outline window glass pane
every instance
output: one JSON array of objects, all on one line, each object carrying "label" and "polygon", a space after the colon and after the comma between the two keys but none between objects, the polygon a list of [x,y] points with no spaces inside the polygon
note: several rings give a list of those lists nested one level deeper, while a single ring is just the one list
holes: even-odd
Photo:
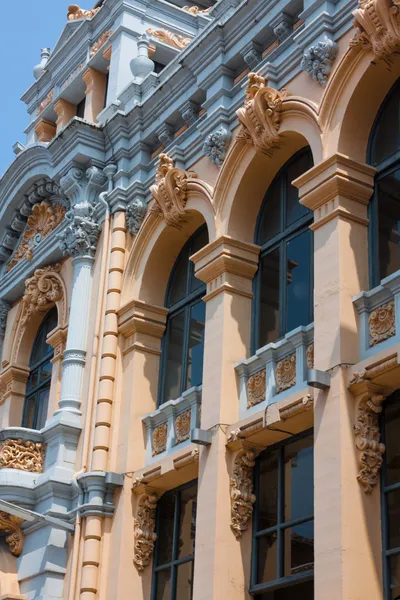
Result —
[{"label": "window glass pane", "polygon": [[278,495],[278,461],[279,451],[274,451],[265,455],[260,462],[260,468],[258,496],[259,500],[258,505],[259,509],[258,516],[258,530],[262,530],[276,525],[277,521]]},{"label": "window glass pane", "polygon": [[37,394],[38,400],[37,411],[37,415],[35,427],[36,429],[40,429],[44,427],[47,417],[49,396],[50,392],[50,385],[47,385],[44,389],[40,389],[40,390]]},{"label": "window glass pane", "polygon": [[171,600],[171,569],[167,569],[162,571],[161,571],[156,574],[156,600]]},{"label": "window glass pane", "polygon": [[41,381],[46,380],[50,377],[51,377],[52,369],[52,364],[49,360],[48,362],[44,364],[41,368]]},{"label": "window glass pane", "polygon": [[389,548],[395,548],[400,547],[400,489],[387,493],[388,528],[388,538]]},{"label": "window glass pane", "polygon": [[400,170],[395,171],[377,182],[379,232],[379,248],[380,280],[400,269],[400,251],[399,247],[400,235]]},{"label": "window glass pane", "polygon": [[22,426],[33,430],[35,423],[35,403],[36,395],[25,399],[24,413]]},{"label": "window glass pane", "polygon": [[195,544],[196,518],[197,496],[197,484],[183,490],[182,490],[180,498],[180,517],[179,530],[178,553],[178,558],[183,558],[194,554]]},{"label": "window glass pane", "polygon": [[260,278],[259,331],[259,339],[258,348],[262,347],[270,342],[275,341],[279,338],[279,279],[280,255],[279,247],[262,258],[260,266]]},{"label": "window glass pane", "polygon": [[311,168],[312,164],[311,152],[307,152],[302,154],[293,162],[289,166],[286,174],[287,178],[286,183],[287,187],[286,196],[286,226],[290,225],[305,215],[310,212],[307,208],[299,203],[299,194],[298,189],[290,183]]},{"label": "window glass pane", "polygon": [[285,522],[313,514],[313,436],[308,436],[284,447],[284,453],[285,466],[284,473],[285,497]]},{"label": "window glass pane", "polygon": [[389,558],[389,562],[390,568],[390,582],[391,594],[390,596],[391,600],[400,600],[400,555],[396,555]]},{"label": "window glass pane", "polygon": [[385,443],[386,449],[385,453],[386,471],[386,484],[391,485],[400,481],[400,441],[399,437],[400,425],[400,401],[391,402],[389,400],[385,408],[385,419],[386,423],[385,434]]},{"label": "window glass pane", "polygon": [[158,503],[158,519],[157,552],[157,567],[170,562],[172,559],[174,526],[175,501],[176,496],[168,494],[160,499]]},{"label": "window glass pane", "polygon": [[[209,237],[208,236],[208,232],[205,227],[199,234],[194,236],[192,242],[190,251],[191,255],[195,254],[197,252],[201,249],[208,244]],[[190,291],[192,292],[199,288],[203,286],[205,287],[205,284],[194,276],[194,264],[190,261],[191,280],[190,287]]]},{"label": "window glass pane", "polygon": [[38,368],[35,370],[31,371],[31,372],[28,379],[26,389],[27,391],[31,390],[37,386],[39,382],[39,377],[38,379],[39,372]]},{"label": "window glass pane", "polygon": [[308,521],[308,522],[286,529],[284,535],[284,546],[285,550],[284,559],[284,572],[285,576],[289,576],[313,569],[314,561],[314,521]]},{"label": "window glass pane", "polygon": [[162,402],[165,402],[171,399],[175,399],[179,397],[181,393],[182,358],[184,339],[185,311],[183,311],[168,320],[167,345],[165,349],[166,356],[165,369],[165,377],[164,392]]},{"label": "window glass pane", "polygon": [[188,389],[193,386],[202,384],[203,364],[204,342],[205,310],[206,308],[205,302],[201,301],[190,308],[190,322],[189,331],[188,354],[187,376],[186,389]]},{"label": "window glass pane", "polygon": [[262,211],[261,222],[257,243],[261,245],[265,244],[269,240],[271,239],[281,231],[281,188],[285,177],[281,176],[273,182],[268,191],[265,199]]},{"label": "window glass pane", "polygon": [[376,127],[375,134],[373,154],[373,163],[377,164],[397,151],[400,147],[400,110],[399,106],[400,94],[400,86],[397,86],[396,91],[395,89],[387,102],[386,102]]},{"label": "window glass pane", "polygon": [[301,325],[306,325],[310,323],[312,319],[310,313],[311,301],[310,297],[312,258],[311,246],[312,240],[312,233],[309,229],[300,234],[287,243],[287,273],[286,277],[287,287],[287,324],[286,331],[291,331]]},{"label": "window glass pane", "polygon": [[299,583],[299,584],[265,593],[261,595],[256,597],[256,600],[314,600],[314,582],[312,581],[303,583]]},{"label": "window glass pane", "polygon": [[191,600],[193,591],[193,568],[194,564],[193,561],[180,565],[177,569],[177,583],[176,596],[175,600]]},{"label": "window glass pane", "polygon": [[169,289],[169,298],[168,307],[172,306],[185,297],[187,289],[187,282],[189,263],[189,248],[185,247],[181,252],[175,265]]},{"label": "window glass pane", "polygon": [[257,583],[261,583],[277,579],[278,575],[278,561],[277,538],[277,532],[270,533],[271,534],[258,538],[257,543]]}]

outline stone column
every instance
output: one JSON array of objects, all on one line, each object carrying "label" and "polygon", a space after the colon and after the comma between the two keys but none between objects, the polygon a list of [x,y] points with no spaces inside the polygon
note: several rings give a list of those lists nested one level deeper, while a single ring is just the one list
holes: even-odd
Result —
[{"label": "stone column", "polygon": [[60,186],[71,201],[71,209],[67,214],[68,225],[60,237],[61,246],[64,254],[73,256],[74,275],[66,346],[64,354],[61,393],[59,403],[59,409],[55,414],[65,411],[80,416],[81,397],[86,355],[87,338],[92,288],[92,271],[100,228],[93,218],[94,208],[100,189],[104,186],[106,179],[102,172],[95,167],[91,167],[86,172],[77,168],[73,168],[60,180]]},{"label": "stone column", "polygon": [[380,502],[378,486],[367,496],[357,479],[359,465],[354,432],[356,399],[348,388],[348,366],[359,361],[359,344],[356,314],[351,297],[368,287],[368,267],[367,206],[373,190],[374,169],[337,153],[306,173],[293,183],[300,189],[300,202],[314,211],[314,244],[315,368],[329,371],[331,375],[330,391],[316,391],[314,408],[315,444],[314,456],[315,540],[315,597],[319,600],[346,600],[360,598],[382,599],[381,562]]},{"label": "stone column", "polygon": [[234,364],[249,355],[252,299],[252,282],[258,263],[259,247],[252,244],[240,242],[223,235],[191,257],[196,267],[196,276],[207,284],[206,307],[205,347],[204,354],[204,372],[208,375],[203,380],[201,426],[204,430],[212,428],[212,446],[200,449],[198,501],[196,535],[196,553],[194,583],[194,600],[219,600],[224,597],[233,600],[245,600],[249,586],[250,560],[244,564],[243,557],[251,554],[251,527],[239,542],[230,527],[231,512],[230,483],[231,468],[227,470],[227,462],[232,466],[232,457],[226,447],[226,436],[220,424],[236,423],[239,413],[239,395]]}]

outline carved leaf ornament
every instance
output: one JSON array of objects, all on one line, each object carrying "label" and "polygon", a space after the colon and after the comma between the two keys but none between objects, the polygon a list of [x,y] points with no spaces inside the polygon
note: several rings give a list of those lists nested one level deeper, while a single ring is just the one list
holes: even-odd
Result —
[{"label": "carved leaf ornament", "polygon": [[45,446],[43,443],[38,443],[27,440],[19,439],[8,439],[0,443],[0,469],[7,468],[39,473],[43,473]]},{"label": "carved leaf ornament", "polygon": [[278,145],[280,138],[279,132],[281,117],[282,103],[287,94],[287,90],[278,91],[265,85],[265,79],[255,73],[250,73],[248,77],[248,85],[246,91],[246,99],[243,107],[239,108],[236,112],[239,121],[242,127],[237,136],[237,139],[254,146],[256,150],[265,154],[271,157],[272,152],[280,146]]},{"label": "carved leaf ornament", "polygon": [[134,527],[134,535],[135,539],[134,548],[135,552],[134,557],[134,563],[140,573],[150,564],[154,549],[154,545],[157,538],[155,531],[156,518],[157,498],[156,494],[146,493],[141,496],[139,502]]},{"label": "carved leaf ornament", "polygon": [[25,292],[23,298],[24,306],[21,319],[23,325],[27,323],[31,315],[35,312],[45,312],[63,297],[63,291],[61,283],[57,276],[61,270],[61,264],[56,264],[47,266],[41,269],[37,269],[32,277],[26,280],[25,285]]},{"label": "carved leaf ornament", "polygon": [[255,452],[252,450],[246,450],[240,452],[236,458],[234,464],[233,474],[230,480],[230,493],[232,502],[231,511],[231,521],[230,526],[236,538],[239,540],[243,532],[247,530],[248,526],[253,510],[253,505],[256,499],[253,493],[253,469],[255,465]]},{"label": "carved leaf ornament", "polygon": [[382,411],[382,404],[386,396],[379,394],[374,394],[361,400],[357,410],[357,420],[354,429],[356,440],[356,445],[360,453],[359,463],[360,467],[357,479],[364,488],[365,493],[370,494],[373,488],[378,482],[380,469],[383,461],[382,457],[385,450],[384,444],[380,442],[380,437],[379,416]]},{"label": "carved leaf ornament", "polygon": [[159,41],[165,44],[173,47],[180,50],[184,49],[188,44],[192,41],[191,38],[186,38],[181,35],[173,33],[165,29],[160,29],[156,30],[151,28],[146,29],[147,34],[155,38]]},{"label": "carved leaf ornament", "polygon": [[382,59],[389,64],[391,63],[391,54],[400,50],[400,0],[359,0],[359,6],[353,13],[355,20],[357,31],[350,43],[350,47],[359,46],[364,49],[372,51],[376,60]]}]

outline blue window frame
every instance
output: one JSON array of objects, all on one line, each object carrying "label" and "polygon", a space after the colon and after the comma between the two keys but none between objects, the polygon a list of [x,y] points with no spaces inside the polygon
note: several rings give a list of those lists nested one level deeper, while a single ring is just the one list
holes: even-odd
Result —
[{"label": "blue window frame", "polygon": [[255,243],[261,246],[260,264],[254,280],[253,323],[252,330],[252,352],[271,342],[276,341],[290,331],[301,325],[307,325],[313,321],[313,235],[309,227],[312,222],[313,215],[310,210],[299,203],[298,190],[290,183],[313,166],[311,150],[307,148],[296,153],[283,167],[273,181],[264,199],[256,227]]},{"label": "blue window frame", "polygon": [[195,232],[182,249],[176,261],[168,284],[165,303],[169,311],[167,319],[166,329],[163,339],[159,394],[159,405],[171,399],[177,399],[184,391],[202,383],[204,343],[205,311],[205,304],[202,299],[206,291],[206,285],[194,276],[194,265],[188,258],[208,243],[208,233],[205,225]]},{"label": "blue window frame", "polygon": [[51,381],[52,365],[51,360],[54,354],[53,348],[45,342],[48,335],[57,325],[57,309],[54,307],[46,316],[39,329],[33,345],[30,360],[30,374],[27,383],[22,422],[22,427],[33,429],[41,429],[45,424],[47,415]]},{"label": "blue window frame", "polygon": [[400,422],[400,393],[398,389],[392,396],[385,401],[382,417],[382,441],[385,445],[386,449],[383,459],[383,464],[381,472],[382,537],[383,559],[384,600],[400,600],[400,442],[399,438]]},{"label": "blue window frame", "polygon": [[375,287],[384,278],[400,269],[400,80],[398,80],[384,101],[378,113],[371,133],[368,150],[368,162],[376,168],[374,192],[369,205],[369,263],[370,287]]},{"label": "blue window frame", "polygon": [[255,488],[256,500],[253,516],[253,536],[251,582],[250,592],[258,600],[314,600],[314,514],[313,495],[314,491],[313,474],[313,431],[309,430],[270,447],[257,458],[255,470]]},{"label": "blue window frame", "polygon": [[157,537],[153,565],[152,600],[191,600],[193,595],[193,583],[195,544],[197,497],[197,481],[193,481],[185,485],[168,492],[163,495],[158,502],[156,521],[156,531]]}]

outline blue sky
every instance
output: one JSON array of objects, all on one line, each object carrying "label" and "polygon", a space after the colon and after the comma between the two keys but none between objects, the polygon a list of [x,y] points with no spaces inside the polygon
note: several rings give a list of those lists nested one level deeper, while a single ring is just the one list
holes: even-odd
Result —
[{"label": "blue sky", "polygon": [[[30,86],[33,82],[33,67],[40,62],[40,48],[45,47],[53,48],[66,22],[67,9],[72,0],[21,0],[10,2],[2,0],[1,13],[3,26],[0,44],[3,68],[0,98],[0,177],[14,158],[12,147],[17,140],[25,144],[25,136],[23,132],[28,123],[28,118],[25,104],[20,101],[20,97]],[[81,0],[82,8],[91,8],[94,4],[94,0]]]}]

